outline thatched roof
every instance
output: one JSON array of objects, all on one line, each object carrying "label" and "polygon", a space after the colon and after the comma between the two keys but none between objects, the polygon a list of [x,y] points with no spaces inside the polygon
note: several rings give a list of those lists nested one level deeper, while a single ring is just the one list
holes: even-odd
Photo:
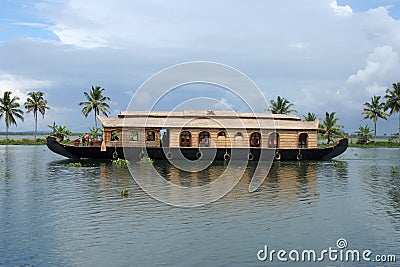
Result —
[{"label": "thatched roof", "polygon": [[302,130],[318,130],[319,121],[309,122],[303,122],[297,115],[274,114],[239,113],[228,111],[193,111],[171,112],[145,112],[141,111],[133,112],[120,112],[117,118],[109,118],[98,116],[104,128],[121,128],[125,127],[140,128],[197,128],[220,129],[224,128],[229,129],[265,129],[269,130],[273,129]]}]

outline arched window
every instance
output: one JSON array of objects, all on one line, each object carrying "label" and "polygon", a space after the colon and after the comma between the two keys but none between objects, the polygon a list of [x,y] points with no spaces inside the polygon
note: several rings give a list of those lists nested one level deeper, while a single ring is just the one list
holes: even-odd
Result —
[{"label": "arched window", "polygon": [[147,131],[146,134],[146,141],[155,141],[155,132],[153,131]]},{"label": "arched window", "polygon": [[298,143],[298,147],[301,148],[307,148],[308,146],[308,134],[306,133],[301,133],[299,136]]},{"label": "arched window", "polygon": [[188,131],[182,131],[180,135],[180,146],[183,147],[190,147],[191,145],[191,133]]},{"label": "arched window", "polygon": [[201,132],[200,131],[199,138],[199,147],[209,147],[210,145],[210,133],[205,131]]},{"label": "arched window", "polygon": [[273,132],[269,135],[268,142],[268,147],[271,148],[278,148],[279,146],[279,134],[277,132]]},{"label": "arched window", "polygon": [[260,147],[261,145],[261,134],[258,132],[253,132],[250,137],[250,147]]},{"label": "arched window", "polygon": [[226,136],[226,132],[224,131],[220,131],[218,134],[218,138],[223,138],[221,137],[225,138]]},{"label": "arched window", "polygon": [[134,131],[130,132],[129,138],[130,136],[130,141],[138,141],[138,131]]},{"label": "arched window", "polygon": [[234,138],[234,140],[243,140],[243,134],[240,132],[236,132]]}]

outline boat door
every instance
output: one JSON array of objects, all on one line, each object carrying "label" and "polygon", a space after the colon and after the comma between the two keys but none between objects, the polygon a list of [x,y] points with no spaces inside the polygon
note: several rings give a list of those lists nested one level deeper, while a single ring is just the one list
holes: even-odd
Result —
[{"label": "boat door", "polygon": [[170,138],[169,129],[161,129],[160,132],[160,143],[162,147],[169,147],[170,143],[170,139],[168,138]]}]

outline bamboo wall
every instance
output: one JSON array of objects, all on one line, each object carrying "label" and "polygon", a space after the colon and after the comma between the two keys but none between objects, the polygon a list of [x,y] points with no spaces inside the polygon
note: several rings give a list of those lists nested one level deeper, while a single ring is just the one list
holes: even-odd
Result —
[{"label": "bamboo wall", "polygon": [[[242,148],[246,148],[250,146],[250,137],[253,132],[257,132],[261,133],[261,148],[268,148],[268,142],[271,131],[263,130],[230,130],[227,132],[225,137],[217,135],[221,132],[221,129],[207,129],[206,131],[210,133],[210,147],[214,147],[223,148],[227,147]],[[155,141],[145,141],[146,136],[143,129],[132,129],[121,131],[121,129],[115,128],[107,128],[104,132],[104,136],[107,146],[122,146],[122,140],[125,146],[134,147],[142,147],[145,142],[147,147],[160,147],[160,129],[145,129],[148,130],[153,130],[155,133]],[[307,133],[308,137],[307,148],[317,148],[318,144],[318,139],[317,131],[310,130],[306,131],[290,130],[278,130],[279,138],[279,148],[284,149],[294,149],[298,148],[298,138],[301,133]],[[191,132],[191,147],[199,147],[199,134],[205,129],[169,129],[169,141],[170,147],[180,147],[180,132],[186,130]],[[120,141],[111,141],[112,132],[116,130],[120,132]],[[138,131],[138,141],[131,141],[130,134],[134,131]],[[235,136],[237,132],[241,132],[243,136]]]}]

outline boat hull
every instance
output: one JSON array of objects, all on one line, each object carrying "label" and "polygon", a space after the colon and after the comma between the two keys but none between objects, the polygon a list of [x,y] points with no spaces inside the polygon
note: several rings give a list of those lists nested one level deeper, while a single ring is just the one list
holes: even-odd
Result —
[{"label": "boat hull", "polygon": [[101,151],[101,147],[85,146],[77,146],[65,145],[58,142],[55,137],[49,136],[47,139],[47,145],[50,150],[65,157],[75,159],[87,158],[94,159],[115,159],[119,158],[124,159],[126,158],[134,160],[135,159],[139,160],[144,157],[148,157],[157,160],[166,160],[164,159],[177,160],[185,159],[192,160],[204,159],[217,160],[226,160],[230,159],[235,160],[252,160],[257,161],[261,160],[292,161],[313,160],[311,161],[325,160],[329,160],[345,152],[348,146],[348,139],[341,139],[336,145],[327,148],[307,149],[271,149],[249,148],[239,148],[231,149],[219,148],[215,149],[211,148],[168,148],[150,147],[146,148],[134,147],[127,148],[119,147],[107,147],[105,151]]}]

